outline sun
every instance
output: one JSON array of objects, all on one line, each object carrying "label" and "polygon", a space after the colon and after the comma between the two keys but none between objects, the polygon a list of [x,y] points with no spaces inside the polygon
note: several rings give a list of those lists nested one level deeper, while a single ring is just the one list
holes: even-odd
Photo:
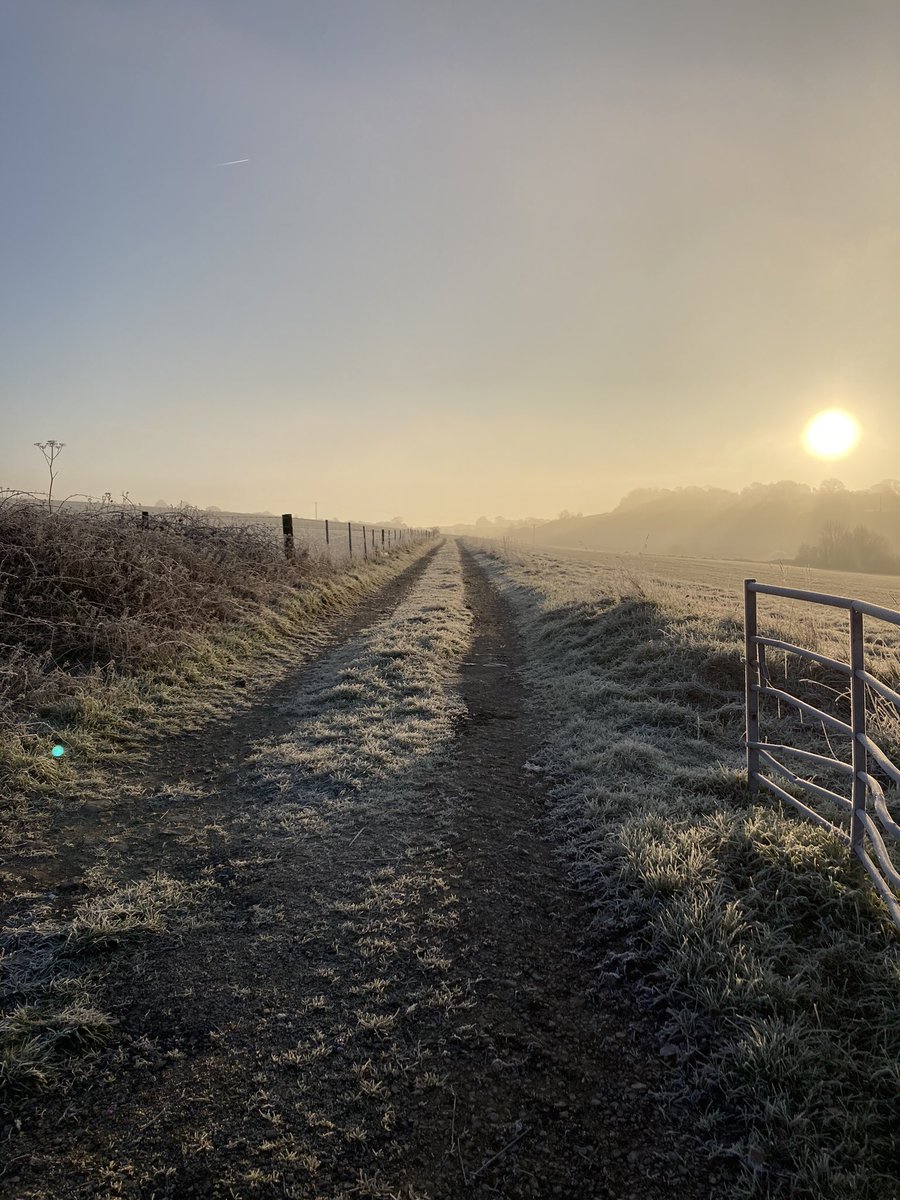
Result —
[{"label": "sun", "polygon": [[860,438],[861,432],[859,424],[852,415],[843,410],[837,408],[820,412],[808,422],[804,430],[803,441],[807,452],[816,457],[826,460],[834,460],[844,457],[854,449]]}]

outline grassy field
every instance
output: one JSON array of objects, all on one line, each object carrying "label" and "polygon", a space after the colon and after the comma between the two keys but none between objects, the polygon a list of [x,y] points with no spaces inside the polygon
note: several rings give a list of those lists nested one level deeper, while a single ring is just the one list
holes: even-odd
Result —
[{"label": "grassy field", "polygon": [[[588,550],[555,547],[542,551],[555,561],[568,562],[577,565],[592,565],[605,572],[627,573],[661,582],[704,586],[719,590],[737,589],[748,578],[777,585],[857,597],[895,609],[900,608],[900,580],[897,576],[823,570],[791,564],[737,559],[707,559],[683,556],[627,555]],[[527,543],[509,541],[508,547],[521,554],[532,553]]]},{"label": "grassy field", "polygon": [[[553,780],[554,823],[580,884],[595,903],[596,979],[599,992],[629,980],[639,998],[662,1015],[660,1054],[672,1061],[671,1098],[693,1109],[702,1135],[741,1164],[741,1195],[788,1195],[814,1200],[867,1200],[894,1193],[898,1183],[894,1141],[900,1041],[900,958],[897,934],[863,872],[830,835],[762,795],[753,803],[745,783],[742,748],[742,599],[739,584],[743,577],[863,596],[882,605],[897,604],[897,582],[884,578],[679,559],[657,559],[481,546],[480,558],[516,609],[528,650],[528,676],[548,723],[546,742],[536,761]],[[846,615],[766,598],[761,603],[761,631],[846,658]],[[771,666],[817,702],[839,710],[846,701],[827,676],[799,668],[786,658]],[[813,744],[822,738],[772,706],[764,715],[769,739]],[[868,649],[887,683],[900,675],[896,641],[868,633]],[[881,712],[877,733],[889,751],[900,745],[895,717]]]}]

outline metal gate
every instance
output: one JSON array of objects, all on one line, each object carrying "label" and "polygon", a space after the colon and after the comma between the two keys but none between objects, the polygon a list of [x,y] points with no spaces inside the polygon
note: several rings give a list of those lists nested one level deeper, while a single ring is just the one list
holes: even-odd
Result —
[{"label": "metal gate", "polygon": [[[896,707],[900,714],[900,694],[866,670],[863,618],[868,617],[900,627],[900,613],[855,599],[765,584],[749,579],[744,581],[746,684],[746,745],[748,782],[753,795],[759,783],[843,841],[862,862],[899,928],[900,924],[900,875],[884,840],[900,841],[900,826],[891,816],[881,783],[869,772],[870,761],[894,784],[900,784],[900,769],[867,733],[867,688]],[[757,634],[757,594],[777,596],[849,611],[849,662],[843,662],[790,643]],[[850,723],[770,684],[765,653],[770,648],[801,656],[848,677]],[[760,696],[770,696],[850,740],[850,762],[796,747],[760,740]],[[837,773],[850,779],[849,797],[799,775],[774,757],[776,752]],[[797,798],[763,772],[767,768],[813,796],[833,803],[849,815],[849,827],[843,828]]]}]

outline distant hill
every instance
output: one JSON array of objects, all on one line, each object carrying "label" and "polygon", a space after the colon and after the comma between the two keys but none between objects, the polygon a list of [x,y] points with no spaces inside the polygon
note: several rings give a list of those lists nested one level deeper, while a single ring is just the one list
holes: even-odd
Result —
[{"label": "distant hill", "polygon": [[612,512],[582,517],[570,517],[542,523],[527,532],[537,544],[583,548],[623,553],[642,553],[764,560],[794,560],[801,546],[817,543],[829,528],[862,526],[885,540],[891,553],[900,553],[900,481],[889,480],[865,491],[849,491],[834,479],[816,490],[789,480],[769,485],[754,484],[740,492],[692,487],[677,489],[642,489],[628,494]]}]

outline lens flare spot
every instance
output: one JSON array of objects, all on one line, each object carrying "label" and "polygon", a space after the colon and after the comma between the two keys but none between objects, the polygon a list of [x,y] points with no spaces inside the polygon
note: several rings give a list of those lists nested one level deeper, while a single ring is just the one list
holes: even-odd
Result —
[{"label": "lens flare spot", "polygon": [[852,415],[843,410],[835,408],[821,412],[811,419],[806,426],[803,435],[804,446],[809,454],[824,460],[832,460],[844,457],[854,449],[860,438],[861,432],[859,424]]},{"label": "lens flare spot", "polygon": [[52,747],[51,754],[54,758],[61,758],[65,753],[65,749],[63,745],[60,744],[56,744]]}]

